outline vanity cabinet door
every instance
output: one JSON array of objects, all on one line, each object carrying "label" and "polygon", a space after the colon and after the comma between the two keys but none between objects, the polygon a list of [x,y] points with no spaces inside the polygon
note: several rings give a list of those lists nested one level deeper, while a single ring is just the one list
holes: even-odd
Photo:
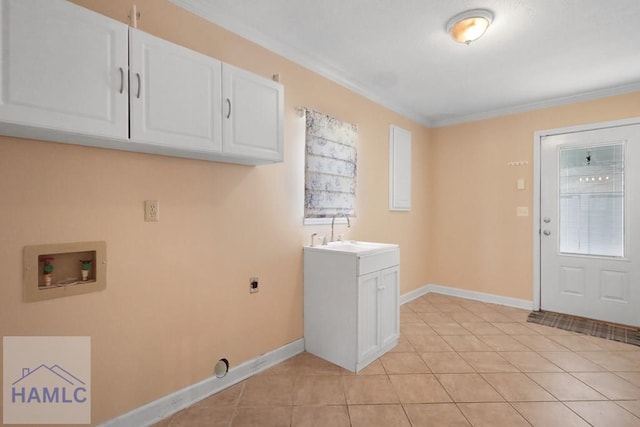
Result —
[{"label": "vanity cabinet door", "polygon": [[399,267],[388,268],[380,271],[380,280],[381,286],[379,298],[379,320],[380,346],[384,346],[399,338]]},{"label": "vanity cabinet door", "polygon": [[228,154],[248,157],[271,162],[279,162],[283,160],[283,86],[279,83],[227,64],[223,64],[223,151]]},{"label": "vanity cabinet door", "polygon": [[127,25],[63,0],[3,0],[0,4],[0,43],[2,47],[0,54],[0,121],[9,125],[41,128],[121,139],[128,138]]},{"label": "vanity cabinet door", "polygon": [[380,346],[379,321],[379,316],[380,312],[379,307],[380,289],[382,284],[379,272],[372,272],[358,277],[358,305],[357,309],[358,313],[358,361],[362,361],[377,351]]},{"label": "vanity cabinet door", "polygon": [[220,152],[222,148],[221,84],[221,62],[216,59],[174,44],[138,30],[130,28],[130,66],[131,140],[174,149],[201,152]]},{"label": "vanity cabinet door", "polygon": [[363,361],[386,345],[398,339],[399,335],[399,268],[395,266],[360,276],[358,280],[358,362]]}]

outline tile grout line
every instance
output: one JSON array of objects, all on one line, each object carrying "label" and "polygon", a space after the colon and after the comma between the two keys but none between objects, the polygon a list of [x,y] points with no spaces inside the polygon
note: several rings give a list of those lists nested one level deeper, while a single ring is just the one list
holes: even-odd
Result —
[{"label": "tile grout line", "polygon": [[[576,374],[584,373],[603,374],[612,374],[615,378],[636,388],[640,388],[626,378],[618,374],[624,372],[634,373],[640,370],[618,371],[612,370],[599,365],[583,354],[586,353],[621,353],[620,366],[625,366],[625,360],[629,361],[630,368],[637,358],[625,355],[634,353],[630,351],[619,350],[616,346],[604,346],[586,339],[580,340],[575,338],[585,338],[572,334],[567,341],[563,335],[546,335],[542,331],[530,328],[532,334],[517,335],[519,327],[506,325],[511,324],[527,327],[519,311],[507,310],[501,311],[491,308],[496,314],[493,318],[498,318],[498,314],[511,320],[489,321],[479,315],[481,313],[472,310],[473,305],[466,306],[457,302],[461,299],[445,297],[448,299],[439,298],[437,303],[432,303],[425,300],[421,304],[429,304],[436,308],[436,304],[442,304],[446,305],[447,312],[440,310],[437,314],[450,318],[450,322],[428,322],[408,305],[409,314],[417,315],[412,320],[421,319],[417,322],[401,323],[401,327],[408,324],[425,325],[430,331],[426,336],[434,336],[448,344],[444,338],[452,335],[443,335],[439,334],[447,328],[440,329],[441,332],[431,327],[430,323],[449,323],[454,324],[468,332],[461,336],[471,336],[486,345],[487,349],[472,348],[466,351],[464,346],[457,346],[458,350],[448,345],[449,350],[418,350],[408,337],[412,335],[401,334],[404,340],[403,345],[407,346],[408,351],[400,351],[395,353],[415,354],[427,371],[423,374],[432,376],[451,402],[434,402],[414,403],[419,405],[451,404],[465,420],[471,424],[470,418],[463,412],[460,405],[469,404],[507,403],[510,409],[529,424],[533,423],[515,406],[521,403],[544,403],[561,402],[563,407],[582,420],[587,420],[567,404],[573,402],[612,402],[617,407],[636,418],[640,417],[623,406],[620,402],[627,401],[635,402],[640,399],[621,399],[615,400],[579,378]],[[503,400],[492,402],[456,402],[450,392],[444,386],[439,377],[446,374],[465,375],[476,375],[480,378]],[[508,400],[485,376],[493,373],[511,375],[523,375],[527,379],[554,398],[554,401],[538,400],[532,401],[522,400]],[[577,381],[590,390],[602,396],[605,400],[561,400],[553,393],[537,381],[531,376],[536,374],[563,374]],[[506,351],[500,349],[499,345],[494,346],[490,345],[482,339],[483,335],[474,333],[470,324],[477,322],[464,321],[467,312],[482,319],[484,323],[501,331],[500,336],[504,336],[516,341],[524,346],[527,350],[512,350]],[[450,353],[455,355],[471,368],[471,372],[435,372],[423,356],[427,353]],[[412,402],[403,402],[396,386],[392,381],[392,377],[398,375],[417,375],[417,373],[406,372],[392,373],[395,369],[390,363],[397,363],[391,359],[387,365],[379,357],[378,362],[382,369],[382,373],[373,375],[384,376],[386,381],[393,390],[394,395],[403,410],[404,417],[412,424],[408,409]],[[565,370],[550,358],[541,353],[563,353],[578,357],[598,368],[598,371],[572,371],[569,365]],[[500,368],[495,371],[482,369],[482,357],[472,364],[462,355],[473,353],[484,353],[490,353],[497,356],[516,370],[515,372]],[[530,354],[555,367],[560,371],[535,370],[535,361],[531,361],[533,368],[528,368],[526,360],[517,365],[507,358],[503,353],[517,353]],[[352,426],[355,421],[352,417],[352,408],[360,406],[396,405],[392,403],[359,403],[349,404],[347,392],[347,375],[339,373],[341,389],[344,396],[348,422]],[[294,423],[293,414],[295,407],[316,406],[316,405],[295,404],[296,382],[298,378],[307,375],[301,375],[298,370],[301,359],[298,359],[293,374],[293,382],[290,399],[290,405],[286,405],[289,410],[289,425]],[[523,339],[530,336],[540,337],[564,350],[551,347],[545,351],[545,341],[532,345],[528,345],[513,337],[518,335]],[[234,413],[228,425],[232,425],[238,414],[240,403],[245,392],[245,384],[251,379],[242,382],[242,387],[234,405]],[[451,317],[457,313],[462,313],[460,322]],[[173,426],[176,421],[171,415],[168,426]],[[318,407],[343,406],[330,404],[319,404]],[[477,307],[494,306],[487,303],[476,304]],[[497,328],[496,324],[501,324],[504,329]],[[455,309],[454,305],[460,305],[460,310]],[[467,328],[461,324],[466,322]],[[599,350],[593,350],[594,345]],[[280,376],[289,374],[275,374]],[[414,330],[419,331],[419,326]],[[319,373],[318,376],[326,376]]]}]

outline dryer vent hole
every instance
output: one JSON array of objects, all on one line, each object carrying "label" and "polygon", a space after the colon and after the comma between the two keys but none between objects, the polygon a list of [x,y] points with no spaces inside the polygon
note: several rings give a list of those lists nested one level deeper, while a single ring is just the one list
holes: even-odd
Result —
[{"label": "dryer vent hole", "polygon": [[214,370],[215,376],[218,378],[222,378],[226,376],[228,372],[229,368],[229,363],[227,359],[225,358],[221,358],[216,364]]}]

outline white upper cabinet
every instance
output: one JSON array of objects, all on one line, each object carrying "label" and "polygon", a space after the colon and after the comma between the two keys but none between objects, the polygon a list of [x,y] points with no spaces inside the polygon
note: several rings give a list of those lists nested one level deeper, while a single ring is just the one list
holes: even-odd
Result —
[{"label": "white upper cabinet", "polygon": [[174,148],[208,152],[220,152],[222,147],[221,82],[221,62],[218,60],[131,28],[130,33],[130,77],[131,139],[135,142],[140,142]]},{"label": "white upper cabinet", "polygon": [[223,64],[223,149],[226,153],[251,157],[273,162],[283,161],[283,89],[281,84],[227,64]]},{"label": "white upper cabinet", "polygon": [[12,125],[24,125],[115,138],[128,138],[128,97],[127,71],[128,65],[127,26],[86,9],[66,2],[27,0],[3,0],[0,4],[1,40],[2,49],[0,69],[0,121],[0,129]]},{"label": "white upper cabinet", "polygon": [[283,86],[274,81],[222,63],[216,59],[166,41],[64,0],[0,0],[0,135],[6,135],[157,154],[252,165],[279,162],[283,160]]}]

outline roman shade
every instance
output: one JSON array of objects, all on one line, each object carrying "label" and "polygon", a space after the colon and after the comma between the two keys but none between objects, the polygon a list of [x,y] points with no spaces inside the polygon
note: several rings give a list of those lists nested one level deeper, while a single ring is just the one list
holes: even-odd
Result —
[{"label": "roman shade", "polygon": [[357,151],[356,147],[358,132],[356,125],[343,122],[322,113],[306,109],[306,135],[305,150],[306,154],[305,169],[305,218],[330,218],[340,213],[355,217],[355,205],[357,166]]}]

